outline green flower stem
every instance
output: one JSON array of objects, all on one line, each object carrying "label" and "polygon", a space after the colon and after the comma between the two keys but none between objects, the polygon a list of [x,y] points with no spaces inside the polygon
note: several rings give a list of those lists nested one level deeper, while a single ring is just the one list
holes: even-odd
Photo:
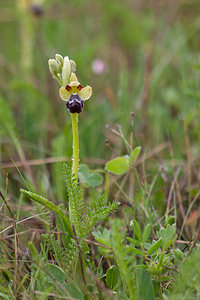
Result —
[{"label": "green flower stem", "polygon": [[78,126],[78,114],[76,113],[71,113],[72,124],[73,138],[73,152],[72,169],[72,173],[77,181],[78,181],[78,177],[79,161],[79,143]]}]

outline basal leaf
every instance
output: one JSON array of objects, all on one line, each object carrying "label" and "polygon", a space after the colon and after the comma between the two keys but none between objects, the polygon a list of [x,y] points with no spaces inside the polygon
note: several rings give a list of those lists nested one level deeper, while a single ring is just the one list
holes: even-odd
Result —
[{"label": "basal leaf", "polygon": [[72,234],[72,231],[70,223],[67,217],[63,212],[60,207],[59,207],[55,205],[51,202],[45,198],[39,195],[26,190],[20,189],[21,192],[31,199],[41,204],[50,210],[61,216],[64,221],[65,221],[65,225],[68,233]]}]

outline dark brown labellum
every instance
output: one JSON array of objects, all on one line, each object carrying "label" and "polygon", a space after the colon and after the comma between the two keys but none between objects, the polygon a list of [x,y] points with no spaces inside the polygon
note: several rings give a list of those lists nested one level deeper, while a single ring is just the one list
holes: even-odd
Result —
[{"label": "dark brown labellum", "polygon": [[82,111],[84,104],[79,95],[77,94],[72,94],[67,102],[66,106],[70,113],[80,113]]}]

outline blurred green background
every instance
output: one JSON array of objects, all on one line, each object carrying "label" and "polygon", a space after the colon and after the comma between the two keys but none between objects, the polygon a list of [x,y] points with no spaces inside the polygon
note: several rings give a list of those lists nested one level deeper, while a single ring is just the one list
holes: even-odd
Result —
[{"label": "blurred green background", "polygon": [[[49,73],[47,61],[58,53],[76,61],[78,78],[82,85],[90,84],[93,89],[93,96],[86,104],[80,116],[80,155],[82,163],[89,159],[102,159],[107,160],[114,156],[124,154],[126,150],[121,141],[111,134],[106,124],[114,127],[120,123],[126,136],[130,135],[131,127],[130,113],[134,111],[134,146],[141,145],[144,152],[167,141],[172,141],[175,160],[184,160],[187,155],[187,136],[192,160],[197,159],[199,153],[200,73],[200,45],[199,41],[200,27],[200,1],[184,0],[149,1],[141,0],[110,1],[58,0],[35,1],[15,0],[0,0],[0,26],[1,30],[0,59],[0,156],[3,166],[12,159],[16,161],[71,156],[72,152],[71,142],[72,138],[70,116],[58,94],[58,86]],[[33,171],[36,182],[48,191],[52,181],[59,186],[62,163],[51,166],[43,164]],[[20,180],[16,170],[12,170],[10,176],[14,182]],[[4,175],[9,171],[4,168],[0,179],[3,187],[5,182]],[[162,155],[165,160],[170,158],[169,149]],[[112,150],[105,145],[105,139],[109,139]],[[47,172],[53,168],[54,172]]]}]

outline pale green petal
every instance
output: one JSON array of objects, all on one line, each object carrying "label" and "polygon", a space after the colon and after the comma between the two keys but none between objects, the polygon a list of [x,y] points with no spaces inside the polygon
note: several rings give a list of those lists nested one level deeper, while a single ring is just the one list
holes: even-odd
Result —
[{"label": "pale green petal", "polygon": [[76,82],[78,85],[78,80],[75,74],[75,73],[72,72],[70,78],[70,83],[71,85],[72,81],[74,86]]},{"label": "pale green petal", "polygon": [[75,61],[71,60],[70,61],[71,67],[71,71],[74,72],[76,71],[76,65]]},{"label": "pale green petal", "polygon": [[90,86],[86,86],[86,87],[81,89],[78,93],[81,99],[83,100],[87,100],[91,97],[92,93],[92,88]]},{"label": "pale green petal", "polygon": [[63,87],[62,86],[59,90],[59,94],[61,99],[65,101],[67,101],[71,95],[72,94]]},{"label": "pale green petal", "polygon": [[67,87],[66,86],[69,82],[70,77],[71,73],[71,66],[70,61],[68,56],[65,56],[63,61],[62,76],[62,83],[63,87]]}]

